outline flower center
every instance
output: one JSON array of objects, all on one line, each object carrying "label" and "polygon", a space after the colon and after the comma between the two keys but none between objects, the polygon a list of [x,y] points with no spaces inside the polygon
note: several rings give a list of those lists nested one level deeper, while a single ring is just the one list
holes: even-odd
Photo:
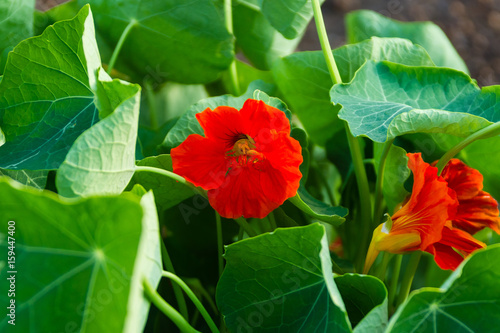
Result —
[{"label": "flower center", "polygon": [[256,150],[255,141],[250,136],[246,135],[240,135],[238,140],[234,144],[232,149],[226,152],[226,157],[231,159],[231,164],[230,168],[234,166],[244,166],[250,163],[256,163],[264,159],[264,155]]}]

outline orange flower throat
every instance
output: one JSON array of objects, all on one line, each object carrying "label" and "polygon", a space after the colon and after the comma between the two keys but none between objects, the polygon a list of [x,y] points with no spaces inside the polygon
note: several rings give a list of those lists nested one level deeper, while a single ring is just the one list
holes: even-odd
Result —
[{"label": "orange flower throat", "polygon": [[249,164],[254,164],[264,159],[264,155],[256,150],[255,140],[248,135],[240,135],[238,140],[234,144],[232,149],[226,152],[226,158],[231,159],[231,164],[230,168],[234,166],[245,166]]}]

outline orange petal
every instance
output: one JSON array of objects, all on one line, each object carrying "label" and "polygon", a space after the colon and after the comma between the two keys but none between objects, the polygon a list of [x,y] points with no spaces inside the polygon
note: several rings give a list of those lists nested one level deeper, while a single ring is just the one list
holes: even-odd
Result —
[{"label": "orange petal", "polygon": [[455,191],[459,201],[475,197],[483,187],[483,177],[479,171],[468,166],[458,159],[451,159],[443,169],[441,175],[447,182],[449,187]]},{"label": "orange petal", "polygon": [[209,108],[205,109],[203,112],[196,114],[196,117],[201,126],[204,130],[205,137],[209,139],[213,139],[224,143],[229,150],[231,148],[237,140],[238,136],[244,134],[249,134],[244,132],[241,117],[239,111],[234,108],[226,106],[220,106],[213,110]]}]

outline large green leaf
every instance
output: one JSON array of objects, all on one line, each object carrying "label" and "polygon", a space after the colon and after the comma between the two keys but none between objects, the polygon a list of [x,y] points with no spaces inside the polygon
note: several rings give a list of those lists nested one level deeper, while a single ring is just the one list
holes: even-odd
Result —
[{"label": "large green leaf", "polygon": [[[152,190],[155,196],[156,202],[161,211],[165,210],[180,203],[184,200],[196,194],[193,188],[183,185],[172,179],[160,174],[147,172],[137,172],[132,178],[128,187],[131,188],[133,185],[138,184],[142,185],[147,190]],[[157,156],[149,157],[137,162],[137,166],[148,166],[166,170],[172,171],[172,160],[170,155],[161,155]]]},{"label": "large green leaf", "polygon": [[[344,128],[343,123],[337,119],[337,114],[340,108],[332,105],[329,96],[329,91],[332,86],[332,81],[328,71],[324,57],[321,51],[312,52],[298,52],[283,58],[276,62],[272,70],[276,83],[293,110],[298,116],[314,142],[322,146],[337,132]],[[387,60],[403,64],[417,66],[432,66],[433,64],[423,47],[417,46],[406,40],[395,38],[373,38],[367,41],[341,47],[333,51],[343,82],[349,82],[357,71],[367,59],[378,60]]]},{"label": "large green leaf", "polygon": [[90,3],[95,14],[96,25],[106,44],[113,50],[125,28],[132,22],[136,22],[124,43],[120,53],[118,67],[123,71],[141,80],[147,77],[158,81],[171,80],[184,83],[205,83],[216,79],[220,72],[226,69],[234,58],[233,45],[233,37],[226,31],[223,14],[216,8],[213,0],[178,1],[172,0],[113,0],[109,1],[95,0],[77,0],[80,5]]},{"label": "large green leaf", "polygon": [[355,333],[380,333],[384,332],[388,320],[387,297],[387,291],[384,284],[378,279],[372,276],[353,274],[343,274],[345,275],[335,277],[335,281],[346,307],[351,324],[354,328]]},{"label": "large green leaf", "polygon": [[353,135],[357,136],[364,135],[379,143],[404,134],[421,132],[432,133],[444,133],[464,137],[500,120],[500,104],[496,101],[500,100],[500,86],[485,87],[481,90],[471,78],[462,72],[446,68],[436,67],[410,67],[383,61],[379,63],[368,61],[357,73],[351,83],[335,85],[330,92],[332,102],[343,105],[338,117],[346,120]]},{"label": "large green leaf", "polygon": [[137,139],[140,97],[140,89],[138,85],[127,84],[120,81],[99,81],[98,95],[102,94],[109,98],[101,98],[99,106],[102,115],[108,116],[90,128],[77,138],[57,172],[56,184],[59,194],[68,197],[89,196],[97,194],[118,194],[127,186],[135,170],[135,148]]},{"label": "large green leaf", "polygon": [[[141,332],[146,321],[149,305],[142,293],[142,279],[147,279],[154,287],[158,284],[161,273],[158,223],[152,194],[145,195],[139,203],[138,197],[97,197],[76,201],[62,201],[52,193],[38,191],[0,180],[0,219],[2,223],[0,247],[3,253],[7,253],[8,242],[7,221],[15,221],[15,264],[0,272],[0,286],[8,291],[8,275],[16,274],[16,290],[15,294],[16,316],[15,326],[8,324],[9,317],[4,316],[0,322],[0,331],[5,332],[63,332],[68,330],[82,332]],[[4,309],[11,300],[5,292],[0,295],[0,302]],[[2,266],[7,265],[5,256],[1,260]]]},{"label": "large green leaf", "polygon": [[[239,97],[235,97],[229,94],[215,97],[206,98],[193,105],[183,114],[175,125],[169,132],[165,139],[163,145],[170,148],[178,147],[190,134],[198,134],[203,135],[204,133],[196,118],[196,114],[201,112],[208,108],[213,110],[219,106],[229,106],[237,109],[241,109],[245,101],[250,98],[254,98],[254,92],[257,90],[271,91],[272,85],[264,83],[263,81],[257,80],[259,81],[252,82],[245,93]],[[266,98],[265,94],[261,94],[262,98]],[[268,95],[266,99],[270,99]],[[276,107],[278,105],[272,105]]]},{"label": "large green leaf", "polygon": [[412,293],[409,298],[398,310],[391,320],[387,332],[409,332],[413,333],[422,332],[497,332],[500,325],[500,318],[498,314],[500,307],[500,289],[497,284],[500,279],[500,245],[494,245],[483,250],[477,251],[465,260],[440,288],[422,288]]},{"label": "large green leaf", "polygon": [[424,47],[432,58],[436,65],[440,66],[453,68],[468,73],[467,67],[443,31],[435,24],[431,22],[402,22],[385,17],[375,12],[366,10],[360,10],[347,15],[346,19],[347,37],[349,43],[355,43],[369,38],[373,36],[384,37],[395,37],[406,38]]},{"label": "large green leaf", "polygon": [[0,170],[0,176],[6,176],[11,178],[24,185],[27,185],[41,190],[45,188],[47,181],[48,171],[44,170],[33,170],[35,171],[27,170]]},{"label": "large green leaf", "polygon": [[313,224],[305,227],[278,229],[274,232],[241,241],[226,247],[226,255],[227,265],[217,287],[216,298],[218,306],[230,331],[250,331],[257,327],[260,332],[350,332],[351,330],[343,302],[333,279],[327,240],[324,227],[319,224]]},{"label": "large green leaf", "polygon": [[[280,32],[285,38],[292,39],[301,36],[313,16],[313,9],[311,0],[258,0],[262,12],[274,28]],[[325,0],[320,0],[321,5]]]},{"label": "large green leaf", "polygon": [[95,41],[92,14],[86,5],[74,19],[58,23],[46,29],[41,36],[23,41],[10,53],[3,78],[0,84],[0,125],[5,135],[6,143],[0,147],[0,167],[6,169],[54,169],[58,167],[76,138],[99,119],[94,92],[97,80],[96,71],[100,65],[100,59]]},{"label": "large green leaf", "polygon": [[259,0],[238,0],[233,2],[233,14],[234,34],[236,38],[236,44],[256,68],[263,70],[269,70],[274,61],[293,52],[299,43],[302,34],[293,40],[288,40],[272,26],[261,11],[259,5]]},{"label": "large green leaf", "polygon": [[[33,35],[33,17],[35,2],[35,0],[2,0],[0,3],[0,58],[4,49],[15,46],[21,41]],[[2,73],[2,68],[0,68],[0,73]]]}]

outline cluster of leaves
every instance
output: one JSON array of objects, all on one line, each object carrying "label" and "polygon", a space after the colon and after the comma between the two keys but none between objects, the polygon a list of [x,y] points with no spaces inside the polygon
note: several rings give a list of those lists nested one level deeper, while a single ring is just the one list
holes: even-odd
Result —
[{"label": "cluster of leaves", "polygon": [[[473,255],[449,278],[430,266],[415,283],[441,288],[423,288],[412,294],[389,321],[387,289],[376,277],[352,273],[334,276],[329,245],[335,235],[342,237],[346,259],[334,262],[349,271],[358,251],[356,217],[358,205],[344,123],[355,136],[363,136],[365,158],[377,165],[384,142],[395,140],[388,156],[382,192],[389,212],[409,194],[403,185],[409,176],[405,152],[422,151],[425,159],[432,162],[465,137],[500,121],[499,86],[479,88],[444,33],[433,23],[404,24],[364,10],[346,16],[348,44],[333,51],[343,83],[333,86],[322,52],[293,52],[313,14],[310,0],[233,0],[232,10],[233,29],[228,29],[222,0],[167,1],[145,0],[74,0],[44,13],[34,12],[34,0],[4,0],[0,8],[0,52],[0,222],[0,249],[7,254],[6,221],[15,221],[17,282],[16,301],[17,330],[29,332],[66,331],[97,332],[159,331],[170,324],[143,298],[143,281],[158,287],[162,269],[160,233],[177,271],[209,305],[215,295],[214,316],[222,315],[229,331],[319,331],[360,332],[493,331],[499,325],[496,311],[500,302],[500,289],[495,285],[500,276],[499,247],[494,245]],[[298,196],[275,211],[277,226],[288,228],[236,242],[237,224],[223,219],[224,244],[234,243],[226,248],[226,269],[218,280],[215,216],[208,203],[190,188],[159,174],[136,172],[137,165],[172,171],[169,150],[179,145],[190,133],[204,134],[195,117],[203,109],[225,105],[241,108],[247,98],[259,98],[301,121],[291,132],[303,147],[302,181]],[[464,148],[459,157],[484,174],[485,190],[500,199],[499,136],[492,136]],[[5,258],[1,258],[0,290],[8,290]],[[116,45],[122,45],[111,79],[107,72]],[[159,290],[170,303],[176,304],[169,285],[160,284]],[[228,69],[236,60],[237,84],[232,84]],[[0,331],[14,331],[6,316],[0,322]],[[7,292],[0,294],[0,304],[8,304]],[[486,233],[481,236],[490,244],[496,240]],[[239,51],[249,64],[234,59]],[[204,332],[208,328],[195,321],[193,325]],[[262,221],[253,220],[251,225],[262,227]],[[237,87],[247,91],[237,97]],[[368,181],[376,183],[373,171]]]}]

